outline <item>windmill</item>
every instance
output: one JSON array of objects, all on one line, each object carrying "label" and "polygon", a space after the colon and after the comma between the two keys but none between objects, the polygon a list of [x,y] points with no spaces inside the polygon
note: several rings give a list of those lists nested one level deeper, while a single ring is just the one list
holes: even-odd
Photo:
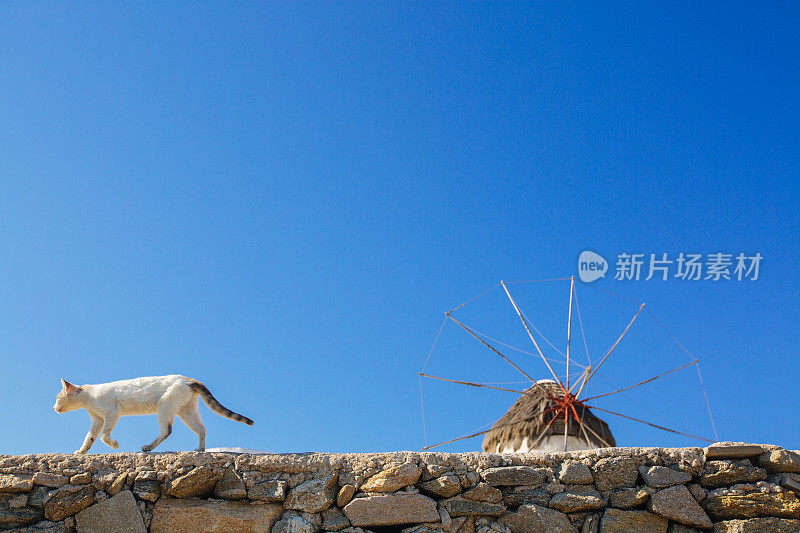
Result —
[{"label": "windmill", "polygon": [[[675,434],[710,442],[714,440],[680,431],[598,406],[596,400],[626,392],[675,374],[692,366],[696,368],[709,418],[716,438],[716,430],[700,372],[699,361],[641,304],[614,343],[595,364],[577,365],[580,371],[573,371],[576,364],[572,350],[573,308],[577,311],[582,336],[586,346],[583,324],[578,305],[574,277],[522,282],[500,282],[486,291],[445,313],[445,318],[423,369],[419,372],[421,399],[423,378],[474,387],[515,393],[519,396],[508,411],[488,429],[430,445],[426,441],[425,450],[467,439],[484,436],[483,450],[496,453],[523,452],[538,450],[563,451],[616,446],[616,441],[607,423],[598,416],[598,412]],[[587,386],[604,366],[644,311],[691,359],[686,363],[621,388],[600,394],[588,393]],[[446,323],[451,323],[510,365],[531,384],[523,389],[503,387],[488,383],[452,379],[427,373],[426,369]],[[456,311],[501,286],[535,351],[528,353],[543,362],[550,375],[545,379],[534,380],[523,368],[502,352],[511,349],[524,351],[478,331],[454,316]],[[509,286],[513,283],[535,283],[549,281],[570,281],[570,288],[567,321],[566,352],[562,352],[535,327],[511,293]],[[541,347],[543,340],[564,356],[565,374],[559,375],[553,368],[554,359],[546,357]],[[425,416],[423,403],[423,427],[425,427]],[[627,298],[611,294],[630,302]]]}]

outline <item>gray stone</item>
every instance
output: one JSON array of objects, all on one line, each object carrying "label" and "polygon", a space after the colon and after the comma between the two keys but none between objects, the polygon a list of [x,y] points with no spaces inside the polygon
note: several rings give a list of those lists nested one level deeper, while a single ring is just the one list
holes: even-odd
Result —
[{"label": "gray stone", "polygon": [[419,478],[422,472],[422,468],[414,462],[408,462],[401,465],[392,467],[382,471],[372,476],[362,485],[361,490],[365,492],[392,492],[409,485],[414,485]]},{"label": "gray stone", "polygon": [[772,517],[761,517],[741,520],[737,519],[724,521],[715,523],[714,528],[714,533],[797,533],[800,529],[800,520],[788,519],[783,519]]},{"label": "gray stone", "polygon": [[442,505],[451,517],[472,516],[489,516],[498,517],[506,511],[506,506],[501,504],[496,504],[479,501],[465,499],[461,496],[442,501]]},{"label": "gray stone", "polygon": [[338,476],[337,472],[329,472],[319,473],[315,479],[314,479],[301,484],[291,490],[284,503],[284,508],[299,510],[311,513],[316,513],[324,510],[331,506],[334,502],[337,494],[337,482]]},{"label": "gray stone", "polygon": [[649,498],[650,493],[642,488],[626,488],[611,493],[609,504],[612,507],[622,509],[628,509],[638,507],[645,504]]},{"label": "gray stone", "polygon": [[60,521],[79,512],[95,502],[95,489],[91,486],[77,486],[67,485],[48,493],[44,500],[44,510],[45,516],[48,520],[56,522]]},{"label": "gray stone", "polygon": [[231,532],[244,533],[268,532],[284,511],[282,506],[274,504],[251,504],[239,501],[216,501],[185,499],[177,499],[166,497],[159,499],[154,508],[150,533],[198,533],[203,532],[226,533]]},{"label": "gray stone", "polygon": [[288,488],[288,484],[286,481],[277,479],[256,484],[247,491],[247,495],[250,499],[274,503],[283,502],[286,498]]},{"label": "gray stone", "polygon": [[220,476],[207,466],[201,466],[193,469],[187,473],[173,480],[165,485],[165,494],[172,497],[181,498],[202,497],[210,495],[213,491],[219,477]]},{"label": "gray stone", "polygon": [[43,510],[33,507],[25,507],[15,508],[11,507],[10,502],[15,496],[8,494],[0,494],[0,529],[6,529],[19,528],[39,522],[44,518]]},{"label": "gray stone", "polygon": [[579,462],[567,462],[562,465],[559,474],[559,481],[564,484],[577,484],[581,485],[588,484],[592,484],[594,481],[590,468],[586,464]]},{"label": "gray stone", "polygon": [[547,506],[551,497],[546,490],[538,488],[534,489],[507,488],[502,490],[503,503],[509,507],[514,508],[518,507],[522,505],[534,504],[542,506]]},{"label": "gray stone", "polygon": [[764,451],[762,447],[758,445],[739,443],[727,443],[723,442],[713,444],[705,449],[705,453],[706,459],[736,459],[752,457],[761,455]]},{"label": "gray stone", "polygon": [[499,503],[502,499],[502,492],[498,489],[491,486],[486,483],[479,483],[477,486],[469,490],[463,494],[463,498],[471,500],[493,503]]},{"label": "gray stone", "polygon": [[594,465],[593,472],[596,488],[601,491],[611,490],[623,487],[634,487],[639,474],[635,460],[630,457],[612,457],[614,456],[601,459]]},{"label": "gray stone", "polygon": [[449,498],[461,492],[462,486],[458,477],[453,475],[447,475],[417,484],[419,488],[422,492],[443,498]]},{"label": "gray stone", "polygon": [[751,492],[728,494],[712,491],[702,503],[703,507],[714,520],[742,519],[769,516],[781,518],[800,518],[800,502],[794,492],[772,492],[768,493],[754,490]]},{"label": "gray stone", "polygon": [[781,477],[779,483],[781,486],[785,488],[795,492],[796,494],[800,494],[800,476],[793,474],[786,474]]},{"label": "gray stone", "polygon": [[43,486],[37,486],[29,493],[28,498],[28,505],[35,508],[43,509],[44,505],[44,500],[51,490],[47,487]]},{"label": "gray stone", "polygon": [[692,479],[692,475],[688,473],[661,466],[639,466],[638,470],[646,484],[655,488],[664,488],[675,485],[688,483]]},{"label": "gray stone", "polygon": [[666,533],[668,526],[668,520],[660,516],[651,513],[647,511],[638,510],[620,510],[609,507],[604,514],[600,525],[602,533]]},{"label": "gray stone", "polygon": [[133,487],[133,493],[137,498],[145,501],[154,502],[159,498],[160,493],[159,486],[160,484],[157,480],[141,479],[135,481]]},{"label": "gray stone", "polygon": [[502,467],[490,468],[483,471],[481,475],[485,482],[493,486],[527,486],[534,487],[541,486],[544,482],[546,478],[545,474],[531,467],[525,466],[510,466],[508,467]]},{"label": "gray stone", "polygon": [[125,490],[111,498],[95,504],[77,513],[75,519],[78,530],[82,533],[115,533],[119,532],[134,533],[147,533],[141,514],[131,491]]},{"label": "gray stone", "polygon": [[0,493],[26,492],[31,490],[33,484],[31,475],[7,474],[0,474]]},{"label": "gray stone", "polygon": [[356,487],[351,484],[344,484],[338,492],[336,500],[336,503],[339,508],[343,508],[345,505],[351,501],[356,492]]},{"label": "gray stone", "polygon": [[68,477],[59,474],[36,472],[33,476],[32,480],[34,484],[54,488],[58,488],[68,483]]},{"label": "gray stone", "polygon": [[434,522],[439,521],[439,515],[434,500],[421,494],[399,493],[378,495],[354,499],[344,507],[343,511],[353,526],[359,527],[366,526],[385,526]]},{"label": "gray stone", "polygon": [[760,456],[760,465],[766,469],[768,473],[785,473],[789,472],[800,473],[800,455],[796,452],[780,449],[766,452]]},{"label": "gray stone", "polygon": [[650,501],[648,505],[649,510],[670,520],[686,525],[702,529],[708,529],[713,527],[711,520],[684,485],[678,485],[663,489],[651,495]]},{"label": "gray stone", "polygon": [[510,528],[513,533],[577,533],[577,528],[573,525],[565,514],[558,511],[534,504],[521,506],[516,512],[508,512],[501,516],[500,522]]},{"label": "gray stone", "polygon": [[271,530],[272,533],[313,533],[317,530],[316,526],[311,523],[301,516],[294,514],[285,514],[282,518],[274,524]]},{"label": "gray stone", "polygon": [[705,466],[706,472],[700,479],[700,484],[705,488],[713,488],[740,483],[749,483],[759,481],[767,480],[767,473],[766,469],[752,466],[748,462],[736,463],[732,463],[728,461],[708,461]]},{"label": "gray stone", "polygon": [[233,467],[226,469],[214,488],[214,496],[218,498],[231,500],[247,498],[247,494],[245,484],[240,476]]},{"label": "gray stone", "polygon": [[350,523],[342,511],[334,507],[332,507],[323,512],[323,517],[322,528],[327,531],[339,531],[350,526]]},{"label": "gray stone", "polygon": [[704,488],[697,484],[690,484],[686,486],[696,501],[700,502],[704,500],[707,496],[707,492]]},{"label": "gray stone", "polygon": [[567,491],[554,495],[550,500],[549,507],[567,513],[595,510],[604,508],[606,505],[599,492],[592,486],[573,486]]}]

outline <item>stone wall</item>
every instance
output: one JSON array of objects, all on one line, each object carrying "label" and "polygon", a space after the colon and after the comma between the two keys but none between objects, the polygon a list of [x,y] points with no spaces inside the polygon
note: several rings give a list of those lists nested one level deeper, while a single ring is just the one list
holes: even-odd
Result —
[{"label": "stone wall", "polygon": [[36,532],[234,532],[314,533],[318,531],[431,533],[604,532],[688,532],[693,531],[794,533],[800,531],[800,453],[771,446],[724,443],[708,448],[611,448],[580,452],[513,454],[464,453],[302,454],[258,455],[222,453],[129,453],[79,456],[55,454],[0,456],[0,529]]}]

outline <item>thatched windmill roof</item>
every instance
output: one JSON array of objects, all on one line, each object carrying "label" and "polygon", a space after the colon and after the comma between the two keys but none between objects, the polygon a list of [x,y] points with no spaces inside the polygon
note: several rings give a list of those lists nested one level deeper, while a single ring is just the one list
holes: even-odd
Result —
[{"label": "thatched windmill roof", "polygon": [[[483,442],[483,451],[495,452],[524,451],[540,448],[545,441],[555,441],[559,435],[563,443],[565,422],[563,415],[557,418],[547,427],[553,418],[557,416],[554,408],[557,404],[549,397],[563,398],[563,388],[556,383],[548,380],[541,380],[525,391],[502,418],[497,421],[486,435]],[[570,417],[567,432],[571,449],[612,447],[617,444],[606,423],[597,417],[579,402],[575,402],[574,407],[583,425],[583,431],[575,419]]]}]

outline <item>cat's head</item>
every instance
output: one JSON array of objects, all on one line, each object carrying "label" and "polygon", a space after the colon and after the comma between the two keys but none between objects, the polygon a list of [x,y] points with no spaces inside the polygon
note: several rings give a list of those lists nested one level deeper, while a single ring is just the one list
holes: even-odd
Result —
[{"label": "cat's head", "polygon": [[77,409],[81,407],[81,400],[78,398],[83,389],[80,387],[61,379],[62,389],[58,394],[53,409],[58,413],[62,413]]}]

